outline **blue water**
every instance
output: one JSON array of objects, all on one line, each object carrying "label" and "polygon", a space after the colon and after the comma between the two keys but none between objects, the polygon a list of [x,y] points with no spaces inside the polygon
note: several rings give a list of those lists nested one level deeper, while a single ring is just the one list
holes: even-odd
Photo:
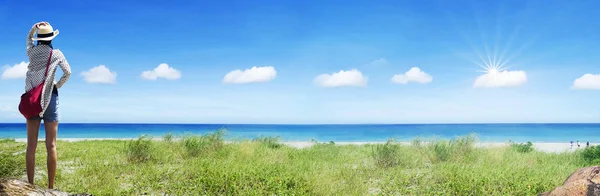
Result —
[{"label": "blue water", "polygon": [[[254,138],[260,136],[280,136],[283,141],[308,141],[312,139],[319,141],[357,142],[362,141],[385,141],[390,138],[402,141],[408,141],[417,137],[424,138],[441,138],[445,139],[475,133],[482,142],[505,142],[509,140],[520,142],[530,141],[535,142],[558,142],[581,141],[600,142],[600,124],[419,124],[385,125],[236,125],[200,124],[68,124],[62,123],[59,128],[58,138],[134,138],[144,134],[159,137],[169,132],[176,134],[203,134],[223,128],[227,130],[226,139]],[[25,124],[0,124],[0,138],[26,138]],[[44,138],[43,125],[39,137]]]}]

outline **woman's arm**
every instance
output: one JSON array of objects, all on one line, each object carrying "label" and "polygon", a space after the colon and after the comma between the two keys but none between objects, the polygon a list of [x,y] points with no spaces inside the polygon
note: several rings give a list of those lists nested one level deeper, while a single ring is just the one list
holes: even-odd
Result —
[{"label": "woman's arm", "polygon": [[69,64],[64,56],[65,55],[61,52],[59,52],[59,63],[58,63],[61,68],[63,72],[63,74],[59,81],[57,82],[56,86],[57,88],[61,88],[63,84],[67,82],[71,74],[71,69]]},{"label": "woman's arm", "polygon": [[33,36],[35,33],[37,29],[37,27],[39,23],[35,23],[28,34],[26,42],[26,48],[27,50],[31,49],[34,45],[34,41],[32,40]]}]

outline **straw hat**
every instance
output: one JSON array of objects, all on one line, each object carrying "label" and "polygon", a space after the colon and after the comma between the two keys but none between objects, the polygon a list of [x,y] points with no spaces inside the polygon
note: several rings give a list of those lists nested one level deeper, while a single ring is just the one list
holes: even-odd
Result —
[{"label": "straw hat", "polygon": [[59,31],[57,30],[53,30],[53,27],[49,24],[39,25],[38,28],[37,37],[33,38],[32,39],[32,40],[37,41],[48,41],[54,39],[59,33]]}]

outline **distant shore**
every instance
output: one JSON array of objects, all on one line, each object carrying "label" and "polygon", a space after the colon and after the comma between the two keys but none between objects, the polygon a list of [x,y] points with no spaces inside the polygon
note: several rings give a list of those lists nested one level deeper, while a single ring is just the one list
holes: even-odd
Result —
[{"label": "distant shore", "polygon": [[[475,135],[477,141],[486,142],[505,142],[509,139],[518,142],[530,142],[566,143],[570,141],[591,142],[600,143],[600,135],[596,134],[600,131],[600,124],[396,124],[350,124],[328,125],[297,125],[275,124],[134,124],[77,124],[61,123],[59,130],[58,138],[137,138],[144,134],[155,138],[170,134],[175,137],[187,135],[202,135],[212,133],[216,131],[224,131],[224,140],[249,139],[263,137],[280,137],[281,141],[298,141],[302,142],[311,140],[340,142],[344,141],[359,142],[386,141],[391,138],[409,142],[415,139],[426,140],[449,139],[469,135]],[[0,124],[0,138],[26,138],[24,124]],[[40,130],[40,139],[42,139],[44,130]]]},{"label": "distant shore", "polygon": [[[577,143],[574,141],[572,148],[570,143],[566,142],[561,143],[559,142],[532,142],[535,149],[544,152],[555,153],[568,152],[572,152],[578,149],[583,149],[587,146],[585,142],[580,142],[580,147],[577,147]],[[75,142],[83,141],[104,140],[121,140],[119,141],[134,140],[138,138],[59,138],[58,140],[64,141]],[[310,147],[316,143],[307,141],[284,141],[280,143],[297,148],[305,148]],[[509,145],[504,142],[477,142],[475,145],[478,147],[501,147]],[[354,145],[377,144],[382,144],[386,142],[375,141],[371,142],[336,142],[334,141],[336,145]],[[16,138],[15,141],[20,142],[25,142],[28,140],[25,138]],[[397,142],[404,145],[410,145],[412,142]],[[153,138],[153,140],[162,140],[162,138]],[[590,145],[597,145],[600,143],[590,143]],[[43,138],[40,138],[40,141],[43,141]]]}]

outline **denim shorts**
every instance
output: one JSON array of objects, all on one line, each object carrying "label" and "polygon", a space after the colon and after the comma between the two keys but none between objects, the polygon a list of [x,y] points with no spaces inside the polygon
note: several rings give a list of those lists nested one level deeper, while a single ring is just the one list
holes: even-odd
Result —
[{"label": "denim shorts", "polygon": [[37,117],[30,118],[29,120],[44,120],[44,122],[55,122],[59,121],[59,106],[58,95],[53,93],[51,96],[51,99],[47,108],[42,117],[37,116]]}]

